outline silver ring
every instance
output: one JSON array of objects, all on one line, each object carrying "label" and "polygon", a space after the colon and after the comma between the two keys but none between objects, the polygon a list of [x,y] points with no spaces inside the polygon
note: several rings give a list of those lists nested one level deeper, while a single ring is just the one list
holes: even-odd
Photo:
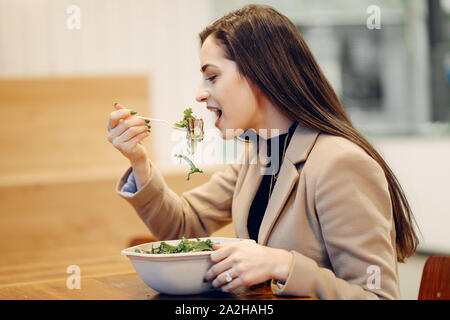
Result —
[{"label": "silver ring", "polygon": [[232,278],[228,272],[225,273],[226,277],[225,279],[228,283],[232,281]]}]

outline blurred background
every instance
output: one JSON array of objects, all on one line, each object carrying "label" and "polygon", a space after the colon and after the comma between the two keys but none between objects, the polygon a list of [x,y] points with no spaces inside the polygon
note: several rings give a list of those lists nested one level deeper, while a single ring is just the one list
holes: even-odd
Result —
[{"label": "blurred background", "polygon": [[[93,251],[109,273],[128,267],[127,261],[113,259],[134,237],[149,236],[148,231],[129,205],[115,194],[115,183],[128,167],[127,160],[107,142],[107,122],[114,103],[118,101],[141,114],[174,122],[182,120],[184,108],[192,107],[196,116],[204,118],[211,143],[195,160],[206,173],[186,181],[187,165],[174,160],[173,152],[184,139],[163,124],[153,123],[151,136],[145,141],[152,160],[162,171],[170,187],[179,194],[207,181],[213,172],[224,167],[237,154],[229,151],[240,147],[216,138],[212,114],[194,100],[200,82],[198,34],[205,26],[226,13],[249,3],[268,4],[289,17],[298,27],[339,96],[356,127],[362,131],[387,160],[404,188],[412,207],[421,232],[421,242],[417,256],[400,266],[403,298],[416,300],[423,262],[432,253],[450,254],[450,168],[450,0],[279,0],[275,1],[207,0],[186,1],[182,0],[0,0],[0,109],[2,113],[0,175],[0,295],[2,286],[55,276],[63,277],[65,265],[79,263],[88,274],[99,272],[88,268]],[[217,235],[233,235],[232,228],[224,228]]]}]

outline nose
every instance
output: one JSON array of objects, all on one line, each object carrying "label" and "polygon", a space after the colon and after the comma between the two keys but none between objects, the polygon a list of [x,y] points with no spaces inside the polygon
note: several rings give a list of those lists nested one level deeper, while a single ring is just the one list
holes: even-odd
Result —
[{"label": "nose", "polygon": [[196,101],[199,102],[207,102],[207,100],[210,96],[209,92],[201,85],[198,90],[197,94],[196,95]]}]

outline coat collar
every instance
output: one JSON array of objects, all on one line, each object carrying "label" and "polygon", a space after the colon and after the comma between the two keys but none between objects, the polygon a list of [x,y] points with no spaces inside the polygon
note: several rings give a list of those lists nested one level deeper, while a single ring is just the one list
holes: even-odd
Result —
[{"label": "coat collar", "polygon": [[[258,243],[266,245],[275,223],[299,178],[299,173],[297,169],[297,165],[306,160],[320,132],[301,126],[298,124],[286,151],[285,158],[280,169],[279,176],[271,197],[268,203],[260,228],[258,239]],[[253,200],[263,177],[268,159],[262,155],[266,154],[262,148],[259,155],[256,152],[256,147],[252,141],[251,144],[248,161],[248,172],[242,186],[241,190],[238,194],[236,200],[236,206],[233,213],[233,218],[236,234],[240,237],[249,237],[247,225],[248,214]]]},{"label": "coat collar", "polygon": [[301,126],[298,124],[291,141],[286,151],[286,158],[290,160],[291,163],[295,165],[306,160],[310,152],[314,145],[319,134],[318,131]]}]

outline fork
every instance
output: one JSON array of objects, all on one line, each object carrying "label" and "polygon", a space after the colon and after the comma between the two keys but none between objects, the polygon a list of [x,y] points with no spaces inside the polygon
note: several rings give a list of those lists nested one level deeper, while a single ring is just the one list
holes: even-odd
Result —
[{"label": "fork", "polygon": [[[173,129],[182,131],[186,131],[186,129],[178,127],[175,126],[169,123],[168,121],[160,119],[145,117],[135,115],[139,118],[149,121],[156,121],[163,122],[168,125]],[[118,103],[115,103],[114,106],[117,110],[117,108],[121,109],[125,109],[126,108]],[[134,115],[138,112],[132,110],[130,113],[130,114]],[[118,104],[121,107],[117,107]]]},{"label": "fork", "polygon": [[186,131],[186,129],[184,128],[177,127],[169,123],[168,121],[160,119],[146,117],[140,116],[136,116],[139,118],[150,121],[157,121],[162,122],[166,124],[172,128],[173,129],[182,131]]}]

